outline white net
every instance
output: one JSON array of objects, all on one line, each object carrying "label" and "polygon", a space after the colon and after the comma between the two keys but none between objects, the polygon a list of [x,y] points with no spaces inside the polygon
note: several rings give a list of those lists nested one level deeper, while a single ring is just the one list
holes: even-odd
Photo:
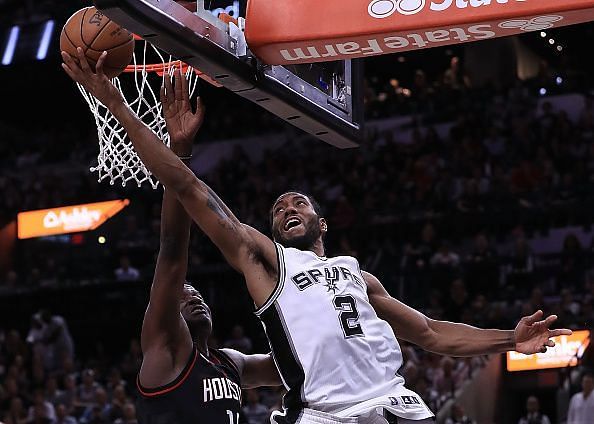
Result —
[{"label": "white net", "polygon": [[[124,73],[112,80],[114,84],[122,93],[126,103],[138,116],[168,147],[169,139],[159,97],[159,91],[165,77],[171,77],[175,68],[181,66],[181,62],[173,62],[170,55],[166,61],[164,54],[152,45],[144,40],[139,40],[133,60],[133,71]],[[97,158],[97,165],[90,168],[91,172],[97,172],[99,182],[107,180],[113,186],[118,180],[124,187],[130,181],[136,183],[139,187],[144,183],[148,183],[154,188],[158,187],[159,182],[144,165],[135,151],[124,129],[106,107],[88,92],[79,83],[78,87],[95,118],[99,142],[99,152]],[[182,65],[189,82],[190,96],[194,93],[198,82],[198,78],[193,68]],[[147,65],[147,59],[152,56],[157,57],[160,62],[153,65]],[[140,42],[142,50],[141,54],[137,53]],[[120,78],[126,79],[123,84]]]}]

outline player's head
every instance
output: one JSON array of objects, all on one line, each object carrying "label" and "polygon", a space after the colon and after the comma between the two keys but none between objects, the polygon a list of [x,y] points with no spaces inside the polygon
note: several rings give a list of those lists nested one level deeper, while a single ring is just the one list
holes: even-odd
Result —
[{"label": "player's head", "polygon": [[270,213],[270,220],[273,239],[285,247],[292,247],[303,250],[310,249],[317,240],[322,240],[327,230],[327,224],[325,219],[321,215],[321,210],[319,205],[312,196],[295,191],[289,191],[279,196],[272,206]]},{"label": "player's head", "polygon": [[183,318],[186,322],[193,338],[202,338],[206,339],[210,336],[212,329],[212,320],[210,308],[208,307],[199,291],[191,285],[187,283],[184,285],[182,298],[180,304],[180,312]]}]

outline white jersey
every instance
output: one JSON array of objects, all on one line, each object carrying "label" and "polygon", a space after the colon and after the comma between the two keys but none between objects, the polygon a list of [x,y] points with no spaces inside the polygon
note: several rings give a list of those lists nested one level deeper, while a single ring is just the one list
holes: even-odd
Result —
[{"label": "white jersey", "polygon": [[284,399],[284,406],[291,416],[304,408],[335,414],[376,398],[390,396],[393,405],[411,402],[411,413],[415,420],[433,416],[417,395],[404,388],[404,380],[398,373],[402,360],[402,353],[393,331],[388,323],[379,319],[368,298],[366,285],[357,260],[346,255],[332,258],[320,257],[313,252],[283,247],[276,243],[279,265],[279,280],[276,288],[267,302],[256,311],[256,315],[261,319],[271,347],[274,359],[284,384],[288,391]]}]

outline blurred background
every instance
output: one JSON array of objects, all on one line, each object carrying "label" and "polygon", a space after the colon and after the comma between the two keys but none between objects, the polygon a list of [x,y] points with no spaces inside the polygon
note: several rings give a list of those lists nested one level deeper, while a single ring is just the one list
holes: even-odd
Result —
[{"label": "blurred background", "polygon": [[[321,203],[329,223],[328,253],[357,255],[364,269],[378,275],[391,294],[435,319],[459,321],[485,328],[512,329],[520,317],[539,309],[559,315],[558,325],[585,332],[574,340],[566,340],[541,361],[502,355],[461,360],[430,354],[402,342],[405,363],[401,370],[410,388],[418,392],[444,423],[547,423],[566,423],[571,396],[592,392],[593,353],[587,347],[594,318],[594,218],[594,108],[593,63],[588,44],[594,40],[594,25],[587,24],[515,37],[365,59],[366,138],[359,149],[339,151],[304,134],[223,89],[201,86],[208,113],[196,145],[192,166],[243,221],[268,234],[268,211],[274,198],[290,187],[311,193]],[[158,250],[161,189],[111,186],[89,171],[98,154],[96,124],[77,88],[61,69],[58,44],[60,30],[70,14],[90,3],[72,0],[0,0],[0,79],[2,83],[0,131],[0,423],[134,423],[135,376],[142,358],[138,338]],[[192,236],[188,279],[202,291],[213,312],[215,328],[211,344],[250,352],[267,352],[268,345],[241,278],[229,268],[213,245],[196,228]],[[129,204],[95,230],[18,239],[17,213],[52,208],[58,217],[63,207],[128,198]],[[246,423],[266,423],[271,410],[279,407],[282,390],[251,390],[244,395]],[[208,6],[240,14],[244,3],[216,0]]]}]

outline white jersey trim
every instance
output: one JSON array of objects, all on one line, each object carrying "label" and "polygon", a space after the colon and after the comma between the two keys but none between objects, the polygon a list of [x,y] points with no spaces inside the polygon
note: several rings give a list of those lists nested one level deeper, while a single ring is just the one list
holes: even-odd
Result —
[{"label": "white jersey trim", "polygon": [[277,255],[278,279],[275,288],[265,303],[254,311],[255,315],[259,316],[274,303],[282,291],[283,290],[286,276],[286,269],[284,257],[284,253],[282,248],[279,244],[275,242],[275,246]]}]

